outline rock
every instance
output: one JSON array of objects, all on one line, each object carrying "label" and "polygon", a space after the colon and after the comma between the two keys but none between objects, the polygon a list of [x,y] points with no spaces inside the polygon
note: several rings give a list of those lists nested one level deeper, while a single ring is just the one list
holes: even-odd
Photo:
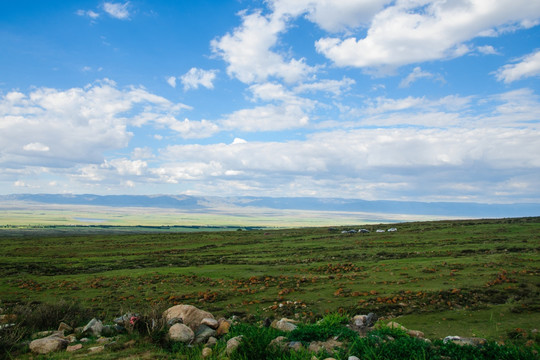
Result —
[{"label": "rock", "polygon": [[288,344],[288,348],[294,351],[298,351],[302,349],[303,347],[302,343],[298,341],[293,341]]},{"label": "rock", "polygon": [[101,337],[96,340],[96,342],[99,344],[105,344],[109,343],[114,340],[113,339],[109,337]]},{"label": "rock", "polygon": [[172,341],[186,343],[191,343],[195,337],[195,335],[192,329],[186,325],[181,323],[177,323],[170,327],[168,333],[169,339]]},{"label": "rock", "polygon": [[359,360],[361,359],[355,356],[350,356],[349,355],[348,360]]},{"label": "rock", "polygon": [[81,344],[77,344],[75,345],[67,346],[66,351],[68,352],[72,352],[82,349],[83,345]]},{"label": "rock", "polygon": [[278,336],[270,342],[268,346],[272,348],[274,348],[282,350],[286,350],[288,345],[287,342],[287,338],[283,336]]},{"label": "rock", "polygon": [[69,335],[64,338],[70,343],[73,343],[77,341],[76,335],[72,334]]},{"label": "rock", "polygon": [[219,325],[219,322],[213,318],[205,318],[201,320],[201,325],[205,325],[213,329],[217,329]]},{"label": "rock", "polygon": [[200,325],[202,320],[206,318],[214,319],[214,317],[211,313],[201,310],[194,306],[190,305],[185,305],[183,304],[174,306],[166,310],[163,315],[166,319],[168,321],[176,317],[181,318],[184,324],[188,326],[195,331]]},{"label": "rock", "polygon": [[82,343],[86,343],[90,341],[91,340],[85,337],[83,339],[82,337],[79,341]]},{"label": "rock", "polygon": [[342,346],[342,342],[338,341],[334,339],[330,339],[324,342],[320,341],[312,341],[307,349],[312,352],[318,352],[322,349],[324,348],[328,353],[332,353],[336,347],[338,347]]},{"label": "rock", "polygon": [[211,336],[207,341],[205,346],[208,347],[212,348],[213,347],[217,344],[217,339],[215,337]]},{"label": "rock", "polygon": [[100,336],[103,329],[103,325],[101,321],[95,318],[94,318],[83,328],[82,333],[86,335],[95,336],[97,337]]},{"label": "rock", "polygon": [[368,313],[365,323],[365,326],[370,327],[374,326],[377,320],[378,320],[378,316],[374,313]]},{"label": "rock", "polygon": [[173,318],[167,321],[167,324],[169,327],[177,323],[179,323],[183,324],[183,322],[182,318],[176,317]]},{"label": "rock", "polygon": [[227,341],[226,350],[227,355],[229,355],[235,351],[237,349],[241,342],[243,338],[243,336],[241,335],[230,339]]},{"label": "rock", "polygon": [[63,331],[65,333],[71,333],[73,330],[73,328],[67,324],[63,322],[62,322],[59,324],[58,331]]},{"label": "rock", "polygon": [[197,329],[195,333],[195,336],[194,343],[197,344],[206,342],[209,338],[215,335],[216,335],[216,330],[215,330],[208,326],[203,324],[201,324]]},{"label": "rock", "polygon": [[105,348],[105,346],[101,345],[102,346],[97,346],[88,348],[88,351],[94,353],[102,352]]},{"label": "rock", "polygon": [[422,331],[416,330],[408,330],[407,332],[410,336],[418,338],[424,338],[424,333]]},{"label": "rock", "polygon": [[224,319],[221,319],[220,318],[218,327],[216,331],[216,334],[218,337],[224,335],[228,333],[230,328],[231,324],[230,322]]},{"label": "rock", "polygon": [[488,341],[484,338],[472,337],[448,336],[443,339],[444,344],[445,343],[452,342],[458,345],[463,346],[467,345],[472,346],[478,346],[483,345]]},{"label": "rock", "polygon": [[65,349],[68,345],[68,341],[56,335],[52,335],[47,337],[39,339],[34,340],[30,343],[29,347],[32,352],[38,354],[46,354],[51,352],[58,351]]},{"label": "rock", "polygon": [[202,358],[206,358],[211,356],[212,354],[212,349],[207,347],[206,347],[202,349]]},{"label": "rock", "polygon": [[327,357],[329,358],[325,358],[324,360],[337,360],[335,358]]},{"label": "rock", "polygon": [[357,315],[353,317],[353,324],[358,327],[363,327],[367,326],[367,315]]},{"label": "rock", "polygon": [[388,327],[392,329],[397,329],[405,331],[409,330],[400,324],[392,321],[388,323],[387,326]]},{"label": "rock", "polygon": [[313,341],[309,344],[308,349],[311,352],[317,353],[323,348],[322,343],[321,341]]},{"label": "rock", "polygon": [[296,325],[283,319],[282,320],[276,321],[272,323],[272,327],[282,331],[289,332],[294,330],[298,327]]}]

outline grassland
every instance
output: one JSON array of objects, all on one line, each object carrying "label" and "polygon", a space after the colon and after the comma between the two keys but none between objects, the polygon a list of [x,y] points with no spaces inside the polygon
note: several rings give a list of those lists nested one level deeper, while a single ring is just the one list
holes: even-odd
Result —
[{"label": "grassland", "polygon": [[389,222],[436,220],[442,218],[435,216],[356,212],[288,210],[253,207],[223,207],[215,206],[210,209],[202,210],[190,210],[171,208],[98,206],[87,205],[46,204],[18,201],[5,201],[0,204],[0,226],[25,227],[48,226],[96,225],[113,226],[208,226],[265,227],[280,228],[326,226]]},{"label": "grassland", "polygon": [[511,219],[392,223],[399,231],[378,233],[376,229],[387,229],[390,225],[379,224],[363,225],[371,233],[341,234],[341,230],[360,227],[318,227],[290,229],[227,231],[188,231],[184,228],[150,227],[77,227],[71,226],[5,227],[0,229],[0,307],[10,309],[19,304],[54,304],[63,299],[88,309],[88,316],[97,316],[106,320],[128,311],[142,312],[151,307],[162,307],[182,303],[194,304],[219,316],[236,315],[249,322],[262,319],[297,316],[307,323],[327,314],[340,313],[355,314],[375,312],[385,321],[391,318],[409,328],[421,330],[431,339],[440,339],[448,335],[478,336],[497,341],[508,341],[522,333],[531,334],[540,322],[540,217]]},{"label": "grassland", "polygon": [[0,292],[3,307],[25,302],[55,303],[60,299],[75,300],[102,318],[111,318],[124,311],[142,309],[154,304],[190,303],[219,315],[228,316],[235,314],[247,319],[298,315],[302,318],[313,319],[330,312],[364,313],[375,312],[385,318],[398,318],[403,325],[424,331],[429,338],[441,338],[448,335],[481,336],[496,340],[504,339],[517,328],[532,330],[540,325],[540,218],[422,222],[396,224],[397,232],[376,233],[375,229],[387,229],[389,225],[365,225],[371,232],[367,234],[341,234],[342,227],[320,227],[295,229],[175,233],[165,232],[114,234],[109,233],[79,234],[76,228],[60,234],[43,229],[22,235],[0,229]]}]

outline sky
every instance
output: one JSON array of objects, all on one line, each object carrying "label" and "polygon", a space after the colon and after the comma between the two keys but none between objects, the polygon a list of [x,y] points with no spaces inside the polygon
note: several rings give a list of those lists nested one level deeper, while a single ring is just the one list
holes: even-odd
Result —
[{"label": "sky", "polygon": [[522,0],[196,0],[133,0],[124,2],[87,0],[0,0],[0,193],[180,194],[214,196],[328,197],[373,200],[399,200],[510,203],[540,202],[540,1]]}]

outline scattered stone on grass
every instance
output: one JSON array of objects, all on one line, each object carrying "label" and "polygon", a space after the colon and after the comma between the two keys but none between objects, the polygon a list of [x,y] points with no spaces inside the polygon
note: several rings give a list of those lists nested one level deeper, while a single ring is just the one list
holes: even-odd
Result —
[{"label": "scattered stone on grass", "polygon": [[477,337],[468,337],[452,336],[448,336],[443,339],[444,344],[445,343],[452,342],[458,345],[463,346],[467,345],[472,346],[477,346],[484,345],[487,341],[486,339]]},{"label": "scattered stone on grass", "polygon": [[296,325],[286,320],[289,320],[287,319],[282,319],[278,321],[274,321],[271,326],[274,328],[275,328],[282,331],[289,332],[294,330],[298,327]]},{"label": "scattered stone on grass", "polygon": [[243,336],[241,335],[232,338],[227,341],[226,349],[226,353],[229,355],[235,351],[237,349],[241,342],[243,338]]},{"label": "scattered stone on grass", "polygon": [[230,322],[223,318],[220,318],[218,321],[219,324],[217,330],[216,329],[216,334],[217,336],[221,336],[227,334],[229,331],[231,324]]},{"label": "scattered stone on grass", "polygon": [[212,353],[212,349],[208,347],[204,347],[202,350],[202,358],[206,358],[211,356],[213,352]]},{"label": "scattered stone on grass", "polygon": [[105,349],[105,346],[101,345],[100,346],[96,346],[88,348],[88,351],[92,353],[96,353],[101,352]]},{"label": "scattered stone on grass", "polygon": [[103,325],[101,321],[95,318],[94,318],[83,328],[82,333],[85,335],[96,336],[96,337],[100,336],[103,329]]},{"label": "scattered stone on grass", "polygon": [[204,343],[211,337],[215,336],[216,334],[216,330],[204,324],[201,324],[197,329],[195,333],[195,337],[194,342],[195,344]]},{"label": "scattered stone on grass", "polygon": [[83,345],[81,344],[75,344],[77,345],[73,345],[67,346],[66,351],[69,352],[74,352],[78,350],[82,349]]},{"label": "scattered stone on grass", "polygon": [[167,309],[163,314],[166,320],[168,321],[174,318],[181,318],[184,324],[190,327],[194,332],[200,326],[203,319],[207,318],[214,319],[214,316],[210,313],[206,311],[198,309],[197,307],[190,305],[180,304]]},{"label": "scattered stone on grass", "polygon": [[73,328],[67,324],[63,322],[60,322],[59,326],[57,331],[63,331],[65,333],[71,333],[73,330]]},{"label": "scattered stone on grass", "polygon": [[47,354],[51,352],[63,350],[68,347],[68,341],[59,336],[55,335],[51,335],[44,338],[34,340],[29,344],[30,349],[33,353],[40,354]]},{"label": "scattered stone on grass", "polygon": [[287,338],[283,336],[278,336],[270,342],[268,346],[271,348],[273,348],[278,349],[283,351],[287,349],[288,344],[287,342]]},{"label": "scattered stone on grass", "polygon": [[177,323],[169,328],[168,335],[170,340],[176,342],[191,343],[195,337],[195,335],[192,329],[186,325],[181,323]]}]

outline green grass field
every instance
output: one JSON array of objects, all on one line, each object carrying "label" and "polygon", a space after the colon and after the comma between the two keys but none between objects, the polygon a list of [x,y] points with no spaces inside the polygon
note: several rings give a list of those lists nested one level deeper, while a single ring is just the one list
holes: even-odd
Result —
[{"label": "green grass field", "polygon": [[396,224],[397,232],[375,233],[376,229],[387,229],[389,225],[364,225],[370,234],[341,234],[342,228],[312,228],[269,230],[195,232],[167,232],[111,234],[106,231],[92,234],[78,234],[78,228],[64,229],[64,233],[56,233],[50,229],[39,229],[19,235],[0,230],[0,290],[2,307],[24,302],[55,302],[60,299],[75,300],[90,308],[101,318],[111,318],[123,311],[141,309],[157,303],[175,304],[190,303],[219,315],[228,316],[234,314],[247,318],[295,316],[311,319],[329,312],[365,313],[374,312],[386,318],[398,318],[403,325],[424,331],[429,338],[441,338],[448,335],[483,336],[492,339],[504,339],[515,328],[532,329],[540,325],[540,256],[540,218],[423,222]]}]

